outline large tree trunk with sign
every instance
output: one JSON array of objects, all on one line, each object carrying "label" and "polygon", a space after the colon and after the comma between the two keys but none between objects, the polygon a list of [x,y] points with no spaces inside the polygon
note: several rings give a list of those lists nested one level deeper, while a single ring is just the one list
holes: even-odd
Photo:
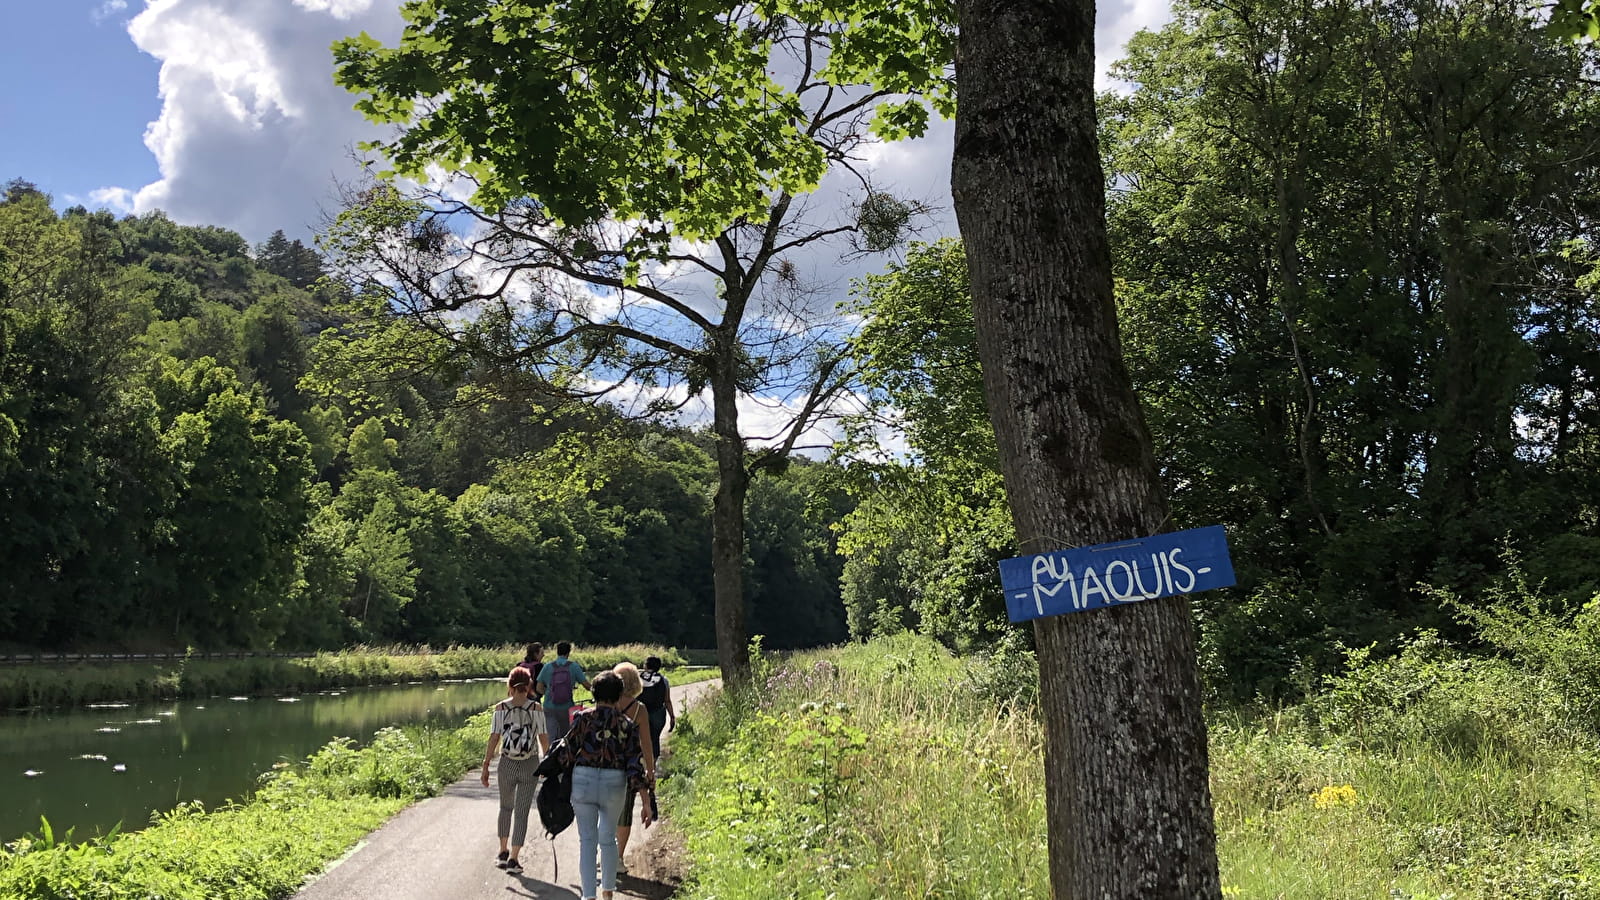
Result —
[{"label": "large tree trunk with sign", "polygon": [[[958,111],[952,182],[956,209],[968,255],[984,380],[1020,544],[1025,554],[1132,538],[1166,531],[1166,512],[1145,422],[1122,358],[1113,298],[1093,93],[1095,15],[1091,0],[959,0]],[[1052,890],[1056,898],[1220,898],[1207,754],[1189,602],[1181,596],[1035,620],[1046,734],[1046,791]]]}]

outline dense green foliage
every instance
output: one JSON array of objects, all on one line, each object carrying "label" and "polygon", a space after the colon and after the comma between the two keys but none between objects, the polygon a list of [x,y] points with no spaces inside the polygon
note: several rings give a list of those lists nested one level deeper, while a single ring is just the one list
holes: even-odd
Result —
[{"label": "dense green foliage", "polygon": [[1199,599],[1215,679],[1240,692],[1279,689],[1297,664],[1321,671],[1337,663],[1334,641],[1365,645],[1417,625],[1453,627],[1419,582],[1449,588],[1473,603],[1501,572],[1501,542],[1520,550],[1531,576],[1571,603],[1597,591],[1597,404],[1591,386],[1600,367],[1600,336],[1591,281],[1600,91],[1590,79],[1593,51],[1553,38],[1520,6],[1495,1],[1320,5],[1266,0],[1241,6],[1193,4],[1162,32],[1136,36],[1116,73],[1135,85],[1131,94],[1103,98],[1111,223],[1129,364],[1143,390],[1178,524],[1229,523],[1237,547],[1241,588]]},{"label": "dense green foliage", "polygon": [[[1572,626],[1524,593],[1500,596],[1492,614],[1505,627],[1482,632],[1498,651],[1493,657],[1464,654],[1430,633],[1413,640],[1393,659],[1353,653],[1346,673],[1325,680],[1305,703],[1265,717],[1212,716],[1211,762],[1225,897],[1295,900],[1378,897],[1541,900],[1589,896],[1600,877],[1594,798],[1600,767],[1592,751],[1598,733],[1592,716],[1595,607]],[[954,897],[1041,896],[1046,892],[1041,729],[1026,691],[1037,671],[1015,657],[957,659],[929,639],[902,635],[840,650],[800,654],[766,666],[756,688],[692,712],[678,729],[668,767],[673,824],[685,837],[693,868],[683,897]],[[1557,662],[1578,646],[1586,647],[1573,669]]]},{"label": "dense green foliage", "polygon": [[1550,30],[1554,33],[1568,38],[1592,41],[1600,37],[1600,16],[1594,3],[1583,0],[1557,0],[1550,8]]},{"label": "dense green foliage", "polygon": [[[863,385],[897,416],[890,424],[903,430],[907,451],[902,458],[887,458],[877,449],[872,430],[858,436],[851,450],[856,461],[851,482],[864,498],[842,524],[841,546],[848,556],[842,589],[853,635],[867,635],[913,628],[953,645],[984,645],[1004,635],[1005,612],[998,581],[998,560],[1015,554],[1014,532],[1000,474],[995,438],[984,401],[964,252],[958,240],[915,246],[904,262],[858,286],[852,311],[869,316],[851,346],[860,363]],[[875,418],[860,424],[881,425]]]},{"label": "dense green foliage", "polygon": [[[710,508],[715,475],[707,437],[697,431],[632,424],[605,407],[556,407],[543,398],[498,391],[489,372],[410,369],[379,385],[347,380],[339,348],[358,300],[324,274],[317,253],[279,233],[255,249],[231,231],[176,225],[158,213],[120,219],[75,208],[59,214],[27,183],[13,182],[0,205],[0,490],[7,521],[0,533],[0,634],[21,647],[314,648],[373,642],[496,644],[507,640],[654,641],[677,646],[711,647]],[[748,547],[750,614],[787,647],[830,641],[845,635],[830,525],[846,510],[837,503],[811,503],[816,466],[802,462],[765,481],[752,497],[751,516],[765,524]]]},{"label": "dense green foliage", "polygon": [[[1258,0],[1245,4],[1186,3],[1163,31],[1136,36],[1115,71],[1131,88],[1100,99],[1122,341],[1151,426],[1177,529],[1221,522],[1228,527],[1240,587],[1196,597],[1210,688],[1226,697],[1293,696],[1344,663],[1338,646],[1394,641],[1419,625],[1466,636],[1428,584],[1475,608],[1499,583],[1508,546],[1569,611],[1600,589],[1596,439],[1600,434],[1600,320],[1595,314],[1593,254],[1600,89],[1587,76],[1594,54],[1547,34],[1522,9],[1490,0],[1448,5],[1419,0],[1381,6]],[[855,635],[915,627],[955,644],[988,642],[1003,622],[992,562],[1014,551],[984,409],[959,244],[922,246],[860,290],[860,310],[872,317],[856,343],[871,387],[904,418],[909,457],[857,467],[870,491],[847,519],[845,595]]]},{"label": "dense green foliage", "polygon": [[264,774],[260,789],[249,800],[208,811],[195,802],[153,816],[150,828],[72,844],[69,835],[54,835],[46,822],[40,833],[0,848],[0,896],[24,900],[143,900],[154,897],[201,900],[262,900],[292,896],[316,872],[396,811],[452,782],[479,757],[490,713],[484,712],[454,731],[434,728],[383,729],[367,747],[355,748],[348,739],[336,739],[297,766],[286,766]]}]

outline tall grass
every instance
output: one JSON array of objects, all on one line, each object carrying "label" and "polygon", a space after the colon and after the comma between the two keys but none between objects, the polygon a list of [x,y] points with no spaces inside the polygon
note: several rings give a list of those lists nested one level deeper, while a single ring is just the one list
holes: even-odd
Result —
[{"label": "tall grass", "polygon": [[1043,800],[1036,788],[1040,778],[1039,733],[1030,720],[984,702],[961,688],[963,665],[930,642],[904,638],[827,653],[796,655],[777,668],[758,670],[756,689],[693,712],[675,736],[668,788],[676,826],[685,834],[694,869],[681,896],[758,898],[1045,897]]},{"label": "tall grass", "polygon": [[1392,659],[1372,660],[1362,651],[1351,654],[1351,667],[1303,705],[1265,719],[1212,722],[1212,776],[1224,877],[1240,896],[1272,898],[1520,898],[1554,900],[1600,897],[1600,845],[1595,840],[1600,763],[1593,720],[1577,714],[1562,682],[1512,659],[1463,656],[1425,632]]},{"label": "tall grass", "polygon": [[[1297,900],[1576,900],[1600,897],[1600,735],[1571,698],[1593,688],[1569,686],[1518,660],[1466,656],[1423,634],[1395,659],[1377,660],[1353,653],[1349,670],[1303,705],[1267,715],[1214,714],[1210,721],[1212,783],[1225,897]],[[764,664],[752,689],[692,712],[675,737],[667,797],[687,844],[693,869],[682,896],[692,898],[1048,897],[1041,733],[1032,705],[998,701],[977,681],[1035,678],[987,660],[956,661],[930,642],[904,637]]]},{"label": "tall grass", "polygon": [[[454,646],[437,650],[424,646],[357,647],[300,658],[260,658],[229,660],[189,659],[153,662],[104,662],[0,667],[0,709],[63,706],[93,702],[168,699],[233,694],[292,693],[363,685],[503,676],[523,654],[522,644],[496,647]],[[682,655],[674,649],[640,644],[575,649],[571,657],[592,672],[625,659],[639,662],[649,655],[659,656],[667,667],[683,665]]]}]

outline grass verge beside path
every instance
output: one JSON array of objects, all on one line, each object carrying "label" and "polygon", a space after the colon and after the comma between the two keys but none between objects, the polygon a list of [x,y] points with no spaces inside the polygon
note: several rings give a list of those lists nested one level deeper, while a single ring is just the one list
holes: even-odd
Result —
[{"label": "grass verge beside path", "polygon": [[964,666],[931,642],[904,638],[791,657],[777,670],[758,665],[754,690],[743,695],[727,693],[689,713],[674,734],[666,789],[677,831],[685,836],[691,869],[680,897],[761,899],[765,898],[1006,897],[1049,896],[1041,847],[1045,839],[1037,727],[959,687]]},{"label": "grass verge beside path", "polygon": [[158,898],[169,900],[265,900],[293,895],[306,878],[343,853],[363,835],[415,800],[434,794],[472,765],[481,753],[490,713],[481,713],[459,729],[384,729],[367,748],[354,748],[346,738],[331,742],[300,766],[277,769],[263,776],[261,788],[249,802],[208,811],[195,802],[156,816],[149,829],[74,844],[48,831],[9,844],[0,854],[0,896],[13,900],[112,900]]},{"label": "grass verge beside path", "polygon": [[[929,640],[901,637],[759,664],[753,688],[699,707],[680,722],[665,784],[677,831],[685,835],[690,868],[682,898],[971,898],[1048,896],[1041,729],[1020,682],[1035,677],[1014,667],[1008,676],[986,660],[957,661]],[[1595,720],[1548,678],[1512,662],[1463,656],[1425,635],[1397,658],[1375,662],[1353,653],[1350,670],[1303,705],[1268,716],[1212,715],[1211,767],[1224,897],[1282,900],[1582,900],[1600,897],[1600,766]]]},{"label": "grass verge beside path", "polygon": [[[422,647],[359,647],[291,659],[269,658],[229,660],[192,659],[156,662],[104,662],[0,667],[0,709],[66,706],[93,702],[154,700],[235,694],[292,693],[352,686],[434,680],[504,676],[522,656],[523,645],[506,645],[498,647],[454,647],[438,650]],[[572,657],[591,672],[625,659],[640,663],[647,655],[659,656],[668,669],[684,664],[683,654],[675,649],[638,644],[576,649]]]},{"label": "grass verge beside path", "polygon": [[[261,787],[250,801],[207,810],[195,802],[156,816],[148,829],[76,843],[43,827],[40,834],[0,847],[0,899],[19,900],[271,900],[292,896],[309,877],[346,852],[360,838],[415,801],[435,794],[480,762],[493,713],[485,710],[454,729],[431,727],[388,728],[379,732],[368,747],[357,748],[346,738],[335,739],[297,766],[282,766],[262,775]],[[668,671],[676,685],[719,677],[714,670]]]}]

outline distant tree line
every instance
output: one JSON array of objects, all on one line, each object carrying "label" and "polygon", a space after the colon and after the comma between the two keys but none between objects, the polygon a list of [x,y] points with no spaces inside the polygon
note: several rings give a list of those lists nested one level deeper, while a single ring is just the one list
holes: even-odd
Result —
[{"label": "distant tree line", "polygon": [[[379,385],[343,383],[332,363],[316,378],[322,333],[348,328],[349,290],[325,278],[318,252],[278,232],[257,248],[223,228],[178,226],[159,212],[121,218],[77,207],[58,215],[36,187],[14,180],[0,202],[0,633],[9,644],[39,647],[91,646],[313,648],[363,641],[497,642],[534,634],[601,642],[647,639],[683,646],[713,646],[710,501],[716,475],[707,436],[692,429],[640,425],[605,407],[576,407],[495,389],[485,373],[432,368]],[[802,461],[752,486],[747,561],[749,622],[775,646],[802,646],[839,640],[846,636],[833,531],[851,503],[820,464]]]}]

